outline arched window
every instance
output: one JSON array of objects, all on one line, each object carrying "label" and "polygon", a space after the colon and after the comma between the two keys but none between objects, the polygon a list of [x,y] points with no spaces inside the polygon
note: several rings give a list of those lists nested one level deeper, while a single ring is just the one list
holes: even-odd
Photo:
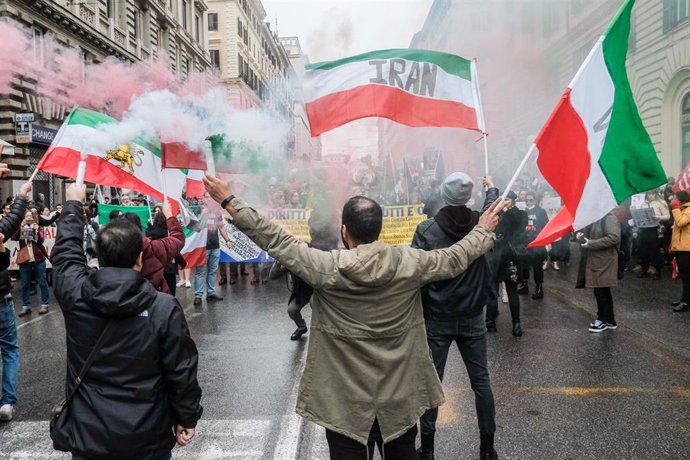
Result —
[{"label": "arched window", "polygon": [[683,164],[686,165],[690,162],[690,91],[683,98],[681,106],[681,144]]}]

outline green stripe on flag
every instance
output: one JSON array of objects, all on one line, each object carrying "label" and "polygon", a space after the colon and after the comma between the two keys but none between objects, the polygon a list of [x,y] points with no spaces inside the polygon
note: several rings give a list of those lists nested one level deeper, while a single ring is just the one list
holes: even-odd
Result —
[{"label": "green stripe on flag", "polygon": [[434,51],[407,49],[389,49],[370,52],[338,60],[305,65],[305,70],[329,70],[349,63],[380,59],[389,59],[398,58],[411,61],[432,63],[443,69],[446,73],[455,75],[466,80],[471,81],[471,61],[452,54]]},{"label": "green stripe on flag", "polygon": [[643,124],[630,86],[626,66],[632,7],[635,0],[627,0],[607,30],[603,45],[604,58],[615,88],[614,101],[610,121],[599,164],[609,184],[618,203],[635,194],[656,188],[666,182],[666,177],[650,137]]},{"label": "green stripe on flag", "polygon": [[141,221],[142,226],[142,230],[146,230],[148,221],[153,212],[148,206],[123,206],[99,204],[98,207],[98,220],[100,225],[104,225],[110,222],[109,215],[113,210],[118,210],[124,214],[129,213],[133,213],[138,215]]}]

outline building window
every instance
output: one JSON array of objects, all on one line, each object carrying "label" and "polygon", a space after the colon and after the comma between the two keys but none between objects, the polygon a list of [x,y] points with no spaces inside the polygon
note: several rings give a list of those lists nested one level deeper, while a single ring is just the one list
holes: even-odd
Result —
[{"label": "building window", "polygon": [[219,50],[211,50],[209,51],[210,55],[210,59],[212,67],[219,69],[220,69],[220,54]]},{"label": "building window", "polygon": [[680,166],[685,167],[690,161],[690,91],[683,98],[681,106],[681,132],[682,138],[681,142],[682,146],[682,156],[683,164]]},{"label": "building window", "polygon": [[243,27],[241,19],[238,17],[237,23],[238,29],[237,28],[238,34],[238,36],[243,37]]},{"label": "building window", "polygon": [[668,32],[674,29],[681,24],[690,21],[690,0],[664,0],[663,21],[663,28],[664,32]]},{"label": "building window", "polygon": [[183,0],[182,3],[182,23],[183,29],[187,30],[188,24],[187,16],[188,14],[188,4],[187,0]]},{"label": "building window", "polygon": [[208,16],[208,30],[211,31],[217,31],[218,29],[218,14],[216,13],[209,13]]},{"label": "building window", "polygon": [[195,40],[198,42],[200,42],[200,17],[197,15],[195,15],[195,19],[194,30]]}]

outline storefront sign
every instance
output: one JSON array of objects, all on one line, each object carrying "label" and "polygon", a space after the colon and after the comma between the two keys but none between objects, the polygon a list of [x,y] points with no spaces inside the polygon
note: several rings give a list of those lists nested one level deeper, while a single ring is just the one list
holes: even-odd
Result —
[{"label": "storefront sign", "polygon": [[32,124],[31,127],[31,142],[39,144],[50,145],[54,139],[57,133],[56,129],[49,128],[38,125]]},{"label": "storefront sign", "polygon": [[35,121],[35,118],[34,113],[19,113],[15,115],[15,121],[18,122],[31,122]]}]

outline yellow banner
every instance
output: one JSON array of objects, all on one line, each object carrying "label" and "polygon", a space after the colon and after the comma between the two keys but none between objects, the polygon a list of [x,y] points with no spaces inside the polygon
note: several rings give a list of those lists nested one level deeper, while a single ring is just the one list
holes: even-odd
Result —
[{"label": "yellow banner", "polygon": [[[380,241],[393,245],[410,245],[417,225],[428,218],[423,212],[424,204],[389,206],[383,206],[384,219]],[[278,224],[291,234],[303,241],[310,242],[308,223],[311,210],[302,209],[275,209],[265,212],[266,216]]]}]

